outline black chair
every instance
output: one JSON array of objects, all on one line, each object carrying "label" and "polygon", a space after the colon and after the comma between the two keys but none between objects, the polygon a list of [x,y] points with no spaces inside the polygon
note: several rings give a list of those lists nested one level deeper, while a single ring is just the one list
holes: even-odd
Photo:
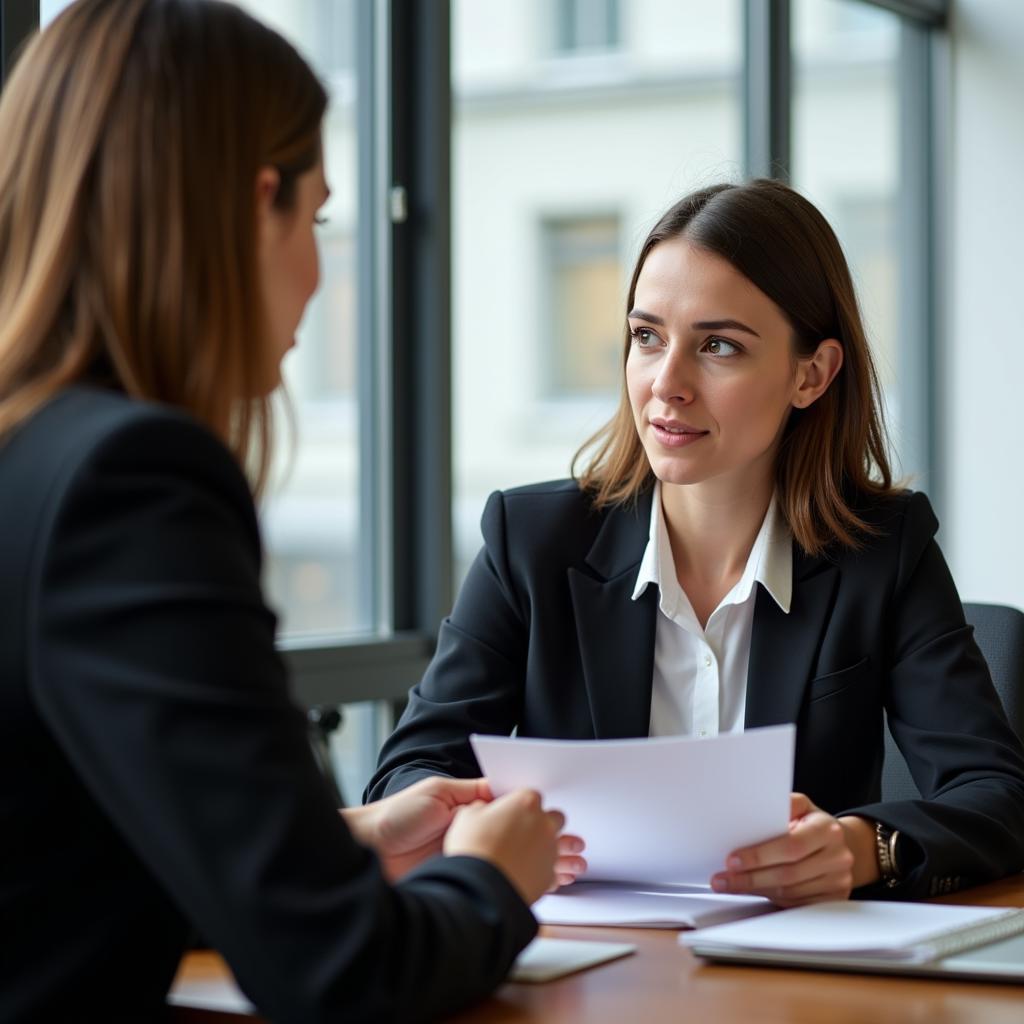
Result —
[{"label": "black chair", "polygon": [[[1019,737],[1024,738],[1024,613],[1010,606],[987,604],[963,604],[966,619],[974,628],[976,641],[990,669],[995,687],[1001,699],[1011,725]],[[920,794],[903,757],[893,740],[886,723],[885,732],[885,756],[882,779],[882,800],[918,799]]]}]

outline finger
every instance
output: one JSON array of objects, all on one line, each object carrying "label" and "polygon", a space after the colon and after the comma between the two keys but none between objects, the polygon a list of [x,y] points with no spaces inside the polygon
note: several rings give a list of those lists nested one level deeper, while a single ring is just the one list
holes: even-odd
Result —
[{"label": "finger", "polygon": [[499,799],[515,803],[520,806],[525,810],[539,809],[541,805],[541,796],[536,790],[523,788],[509,792]]},{"label": "finger", "polygon": [[577,880],[575,875],[556,872],[555,878],[556,882],[556,887],[563,887],[571,885]]},{"label": "finger", "polygon": [[585,859],[581,857],[569,856],[560,856],[556,859],[555,866],[555,870],[556,874],[568,876],[574,878],[587,870],[587,863]]},{"label": "finger", "polygon": [[809,879],[797,885],[778,887],[770,887],[754,890],[751,894],[765,896],[780,906],[791,906],[828,900],[845,900],[849,898],[852,887],[852,876],[847,873],[836,874],[832,873]]},{"label": "finger", "polygon": [[559,855],[568,855],[581,853],[585,848],[585,843],[581,837],[564,833],[558,837],[558,851]]},{"label": "finger", "polygon": [[555,810],[549,810],[545,812],[545,816],[550,826],[554,832],[559,833],[564,828],[565,822],[565,817],[562,812]]},{"label": "finger", "polygon": [[790,800],[790,819],[793,820],[804,816],[818,809],[808,797],[801,793],[791,793]]},{"label": "finger", "polygon": [[432,783],[431,788],[435,794],[441,797],[453,806],[477,802],[487,802],[492,799],[490,789],[485,779],[459,779],[436,777],[425,782]]},{"label": "finger", "polygon": [[758,892],[762,890],[790,887],[803,884],[808,880],[824,876],[841,877],[852,873],[854,858],[846,844],[830,843],[815,853],[798,861],[787,864],[779,864],[743,872],[729,871],[717,873],[712,880],[712,887],[722,892]]},{"label": "finger", "polygon": [[816,811],[799,820],[788,833],[762,843],[735,851],[727,857],[726,866],[729,872],[748,871],[771,866],[793,863],[807,858],[831,843],[843,841],[842,826],[833,818],[823,812]]},{"label": "finger", "polygon": [[480,800],[476,800],[469,803],[460,805],[454,809],[453,820],[458,817],[466,815],[473,816],[481,811],[487,804]]}]

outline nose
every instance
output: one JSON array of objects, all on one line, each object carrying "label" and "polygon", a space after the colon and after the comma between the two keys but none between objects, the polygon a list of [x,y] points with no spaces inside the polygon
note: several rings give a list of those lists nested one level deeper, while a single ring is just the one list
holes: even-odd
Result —
[{"label": "nose", "polygon": [[658,400],[667,403],[689,404],[695,397],[692,368],[688,366],[685,352],[669,347],[652,383],[652,394]]}]

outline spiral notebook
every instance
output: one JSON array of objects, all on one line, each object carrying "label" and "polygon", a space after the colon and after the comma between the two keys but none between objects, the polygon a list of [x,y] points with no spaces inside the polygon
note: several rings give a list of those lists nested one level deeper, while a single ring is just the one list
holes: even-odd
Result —
[{"label": "spiral notebook", "polygon": [[924,975],[1024,982],[1024,909],[879,901],[845,901],[815,904],[709,928],[679,938],[699,957],[726,963],[809,968],[836,971]]}]

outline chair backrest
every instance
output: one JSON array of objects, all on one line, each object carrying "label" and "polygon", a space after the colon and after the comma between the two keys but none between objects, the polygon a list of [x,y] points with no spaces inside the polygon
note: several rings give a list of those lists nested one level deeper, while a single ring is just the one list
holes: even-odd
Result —
[{"label": "chair backrest", "polygon": [[[995,687],[1006,711],[1010,723],[1020,738],[1024,739],[1024,613],[1012,606],[968,603],[963,606],[966,619],[974,628],[976,641],[989,667]],[[882,788],[882,800],[917,799],[920,794],[903,757],[894,742],[886,723],[885,732],[885,759],[883,767]]]}]

